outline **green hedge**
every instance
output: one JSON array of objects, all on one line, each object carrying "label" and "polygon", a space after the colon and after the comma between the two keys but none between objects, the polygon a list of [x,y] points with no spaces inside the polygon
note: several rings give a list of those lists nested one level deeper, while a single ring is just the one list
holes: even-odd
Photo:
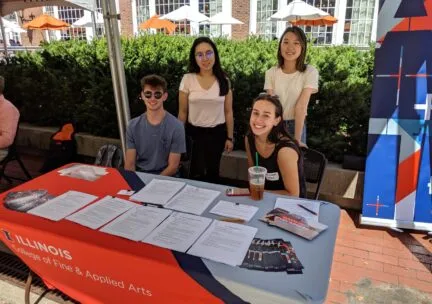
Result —
[{"label": "green hedge", "polygon": [[[106,41],[97,39],[90,44],[80,41],[64,41],[43,45],[42,51],[35,53],[22,53],[0,65],[0,73],[6,77],[7,83],[5,95],[20,106],[23,121],[41,125],[58,125],[63,121],[71,119],[76,120],[79,131],[102,136],[118,137],[117,123]],[[310,103],[308,119],[308,142],[310,146],[324,152],[330,160],[340,161],[345,153],[360,155],[365,155],[373,64],[373,49],[366,51],[359,51],[353,48],[340,46],[336,47],[310,47],[308,54],[308,61],[320,70],[320,90]],[[188,53],[194,38],[188,37],[172,37],[160,35],[151,35],[138,38],[124,39],[122,43],[131,114],[133,118],[143,112],[144,106],[138,99],[140,78],[151,73],[159,74],[167,79],[169,86],[169,97],[166,103],[166,108],[176,115],[178,107],[177,93],[180,81],[187,69]],[[246,131],[251,101],[258,93],[263,91],[264,74],[267,69],[276,63],[277,41],[266,41],[254,38],[244,41],[231,41],[224,39],[216,39],[221,57],[222,65],[232,81],[234,100],[235,134],[238,148],[242,148],[243,142],[242,137]]]}]

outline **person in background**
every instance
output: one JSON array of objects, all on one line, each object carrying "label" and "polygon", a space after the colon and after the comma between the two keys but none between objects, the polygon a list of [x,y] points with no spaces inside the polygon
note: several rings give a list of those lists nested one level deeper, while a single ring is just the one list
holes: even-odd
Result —
[{"label": "person in background", "polygon": [[127,148],[125,162],[125,170],[138,171],[169,176],[173,176],[177,174],[180,162],[181,154],[186,152],[185,135],[184,126],[177,118],[166,111],[163,106],[164,101],[168,98],[167,87],[167,83],[164,78],[156,75],[151,75],[141,78],[141,84],[142,90],[140,95],[145,104],[147,111],[141,115],[131,120],[128,125],[126,135],[126,140]]},{"label": "person in background", "polygon": [[0,161],[4,159],[9,151],[7,149],[14,141],[18,125],[19,117],[20,115],[18,110],[11,102],[6,99],[3,94],[5,86],[5,79],[0,75]]},{"label": "person in background", "polygon": [[[283,110],[280,101],[276,96],[272,96],[268,94],[261,94],[254,100],[249,125],[249,130],[245,138],[245,144],[249,168],[250,167],[257,165],[267,168],[267,172],[265,184],[265,189],[280,194],[301,197],[306,197],[306,187],[303,169],[303,158],[299,147],[296,141],[286,130],[282,117]],[[257,157],[258,164],[254,163]]]},{"label": "person in background", "polygon": [[231,152],[233,148],[233,125],[232,92],[229,80],[221,67],[218,51],[213,41],[206,37],[199,37],[194,41],[190,51],[189,60],[189,73],[184,75],[179,87],[179,120],[186,123],[186,134],[191,137],[193,144],[191,171],[191,177],[215,183],[219,182],[219,170],[220,162],[223,151]]},{"label": "person in background", "polygon": [[289,133],[299,142],[300,146],[306,146],[306,126],[305,122],[306,118],[308,105],[311,95],[318,92],[318,81],[319,75],[317,69],[310,65],[305,63],[307,47],[307,39],[302,29],[298,27],[295,26],[287,28],[280,39],[277,56],[278,60],[278,65],[271,68],[265,73],[265,80],[264,89],[269,95],[278,95],[283,107],[283,117]]}]

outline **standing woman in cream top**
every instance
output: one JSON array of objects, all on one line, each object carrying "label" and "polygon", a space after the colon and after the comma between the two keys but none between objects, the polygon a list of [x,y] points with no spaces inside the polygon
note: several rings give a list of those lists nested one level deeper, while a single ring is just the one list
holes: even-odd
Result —
[{"label": "standing woman in cream top", "polygon": [[212,40],[206,37],[199,37],[194,41],[190,51],[189,62],[189,73],[184,75],[179,87],[179,119],[186,124],[186,134],[192,138],[193,144],[191,175],[195,178],[211,182],[218,182],[220,161],[223,151],[231,152],[233,148],[233,124],[232,93],[228,79],[221,67],[219,56],[216,46]]},{"label": "standing woman in cream top", "polygon": [[299,142],[300,146],[306,146],[306,130],[305,121],[307,113],[307,108],[311,95],[318,92],[318,73],[317,69],[310,65],[306,65],[305,62],[307,47],[307,39],[302,29],[294,26],[287,28],[280,39],[277,56],[278,58],[278,65],[273,67],[266,71],[264,89],[271,95],[278,95],[283,107],[283,117],[289,133]]}]

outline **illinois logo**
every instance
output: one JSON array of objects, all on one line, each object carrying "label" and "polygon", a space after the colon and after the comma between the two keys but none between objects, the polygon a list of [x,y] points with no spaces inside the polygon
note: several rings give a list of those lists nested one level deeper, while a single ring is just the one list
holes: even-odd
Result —
[{"label": "illinois logo", "polygon": [[13,240],[11,233],[8,231],[2,229],[2,232],[7,240],[11,242],[14,242],[14,238]]}]

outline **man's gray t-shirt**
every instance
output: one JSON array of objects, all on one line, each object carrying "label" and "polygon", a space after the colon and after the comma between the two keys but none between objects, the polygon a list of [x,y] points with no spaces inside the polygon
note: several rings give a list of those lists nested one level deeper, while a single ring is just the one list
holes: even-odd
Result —
[{"label": "man's gray t-shirt", "polygon": [[176,153],[180,154],[186,152],[185,136],[184,125],[175,117],[167,111],[165,117],[159,125],[152,125],[148,122],[146,113],[143,114],[131,120],[128,126],[126,134],[127,148],[136,150],[136,166],[138,170],[150,173],[158,174],[164,170],[168,165],[168,158],[170,153]]}]

